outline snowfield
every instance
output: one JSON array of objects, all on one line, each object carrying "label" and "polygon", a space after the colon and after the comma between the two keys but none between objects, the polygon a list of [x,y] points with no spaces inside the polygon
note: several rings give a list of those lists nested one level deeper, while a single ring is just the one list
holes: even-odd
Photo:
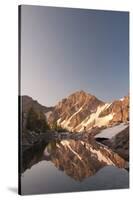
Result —
[{"label": "snowfield", "polygon": [[98,134],[94,137],[96,138],[105,138],[110,139],[117,135],[117,134],[129,126],[128,124],[122,123],[121,124],[111,127],[107,128],[103,130]]},{"label": "snowfield", "polygon": [[[92,113],[91,115],[86,117],[86,119],[84,119],[76,128],[75,126],[75,130],[78,130],[78,132],[82,132],[84,130],[84,126],[86,126],[94,122],[95,122],[95,126],[102,127],[100,126],[108,125],[110,120],[113,118],[113,113],[110,114],[105,116],[106,117],[99,117],[99,114],[104,110],[108,108],[111,104],[106,103],[105,105],[101,106],[98,107],[96,112]],[[74,130],[73,129],[73,128],[69,126],[69,124],[72,118],[83,109],[81,108],[83,107],[79,108],[79,110],[72,115],[68,120],[63,120],[65,121],[61,122],[60,123],[61,119],[60,117],[57,121],[57,124],[63,126],[61,127],[66,128],[70,131]],[[79,127],[81,127],[80,129],[79,131]]]},{"label": "snowfield", "polygon": [[68,120],[64,120],[64,121],[60,123],[61,119],[60,117],[57,121],[57,124],[62,126],[63,128],[67,128],[70,132],[72,129],[73,128],[69,127],[70,120],[78,113],[82,110],[82,106],[81,106],[78,111],[75,112]]},{"label": "snowfield", "polygon": [[88,125],[94,122],[94,125],[100,127],[106,125],[108,125],[110,120],[112,120],[113,116],[113,113],[110,114],[105,116],[106,117],[99,117],[100,113],[109,107],[111,104],[106,103],[105,105],[101,106],[100,105],[95,113],[93,113],[83,121],[75,128],[77,129],[81,126],[80,130],[78,131],[81,132],[84,130],[84,126],[86,127]]}]

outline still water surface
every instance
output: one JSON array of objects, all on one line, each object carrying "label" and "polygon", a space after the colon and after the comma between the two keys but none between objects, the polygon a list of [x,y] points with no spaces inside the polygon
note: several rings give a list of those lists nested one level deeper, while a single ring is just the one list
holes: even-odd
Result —
[{"label": "still water surface", "polygon": [[82,141],[69,141],[66,140],[58,142],[53,141],[48,144],[42,144],[34,149],[34,148],[25,153],[23,161],[23,166],[21,178],[21,184],[22,194],[31,194],[50,193],[65,192],[82,191],[97,190],[112,189],[129,188],[129,175],[128,171],[124,169],[124,161],[115,154],[104,147],[94,143],[94,142],[87,143]]}]

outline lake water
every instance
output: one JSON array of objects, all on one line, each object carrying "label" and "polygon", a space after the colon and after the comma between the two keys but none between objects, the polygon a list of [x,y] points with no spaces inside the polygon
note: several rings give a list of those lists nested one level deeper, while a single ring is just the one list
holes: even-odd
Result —
[{"label": "lake water", "polygon": [[113,189],[128,188],[129,186],[129,175],[128,171],[124,169],[125,161],[105,147],[95,143],[96,142],[87,142],[70,140],[70,141],[65,140],[63,141],[53,141],[47,144],[42,144],[25,152],[23,158],[23,162],[21,180],[21,188],[22,194],[34,194],[49,193],[68,192],[81,191]]}]

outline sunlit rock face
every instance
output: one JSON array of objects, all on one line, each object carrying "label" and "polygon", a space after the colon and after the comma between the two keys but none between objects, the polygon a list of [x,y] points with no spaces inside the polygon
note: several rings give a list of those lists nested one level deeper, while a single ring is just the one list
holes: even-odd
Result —
[{"label": "sunlit rock face", "polygon": [[58,143],[56,143],[56,147],[52,153],[51,156],[51,160],[55,165],[57,168],[63,171],[69,176],[76,180],[81,181],[85,178],[93,175],[98,171],[105,166],[110,165],[116,166],[121,168],[125,168],[126,164],[125,160],[121,158],[118,154],[113,152],[106,147],[100,145],[92,141],[88,143],[81,141],[77,141],[71,140],[67,141],[65,140]]},{"label": "sunlit rock face", "polygon": [[114,101],[107,109],[102,112],[101,111],[100,117],[103,117],[111,113],[113,113],[113,117],[111,121],[110,120],[110,125],[112,122],[112,124],[116,122],[116,123],[119,122],[124,122],[129,121],[129,96],[125,96],[125,97],[119,100]]},{"label": "sunlit rock face", "polygon": [[49,113],[48,120],[49,124],[52,124],[56,122],[57,124],[70,131],[75,132],[75,131],[80,132],[84,131],[84,127],[88,130],[92,128],[93,127],[107,127],[108,125],[112,125],[116,123],[119,123],[129,121],[129,96],[125,96],[125,97],[119,100],[116,100],[111,103],[105,103],[98,99],[94,96],[83,91],[79,91],[72,94],[58,103],[50,114]]},{"label": "sunlit rock face", "polygon": [[27,114],[30,108],[32,107],[35,111],[35,112],[43,114],[47,121],[50,126],[51,126],[56,123],[63,128],[67,129],[68,131],[75,132],[83,132],[85,127],[85,130],[89,130],[94,127],[100,127],[100,128],[115,124],[129,121],[129,96],[125,96],[124,98],[117,100],[116,100],[111,103],[103,102],[93,95],[87,93],[81,90],[82,91],[78,91],[63,99],[55,106],[53,107],[47,107],[40,104],[39,103],[28,96],[22,96],[22,120],[23,130],[25,129],[27,118]]},{"label": "sunlit rock face", "polygon": [[59,102],[52,113],[49,117],[48,121],[50,122],[48,123],[52,123],[56,121],[57,121],[57,123],[64,127],[68,128],[70,130],[74,130],[78,124],[79,125],[88,115],[89,117],[91,113],[96,112],[97,108],[100,104],[101,105],[105,104],[94,96],[83,91],[79,91],[74,93],[67,98],[66,98]]}]

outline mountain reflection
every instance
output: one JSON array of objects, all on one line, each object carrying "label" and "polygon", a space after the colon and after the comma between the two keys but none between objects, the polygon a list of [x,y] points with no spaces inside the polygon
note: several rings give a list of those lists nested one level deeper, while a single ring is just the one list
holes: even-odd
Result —
[{"label": "mountain reflection", "polygon": [[93,175],[98,171],[105,166],[110,165],[116,166],[120,168],[125,168],[126,164],[125,160],[120,157],[120,156],[104,146],[95,142],[95,140],[89,141],[89,142],[78,140],[77,141],[73,140],[69,140],[55,141],[55,140],[48,143],[44,143],[44,141],[42,144],[36,145],[31,148],[24,151],[23,152],[23,157],[21,170],[22,174],[26,169],[29,169],[34,165],[43,160],[50,161],[60,170],[61,170],[76,181],[81,181],[85,178]]}]

